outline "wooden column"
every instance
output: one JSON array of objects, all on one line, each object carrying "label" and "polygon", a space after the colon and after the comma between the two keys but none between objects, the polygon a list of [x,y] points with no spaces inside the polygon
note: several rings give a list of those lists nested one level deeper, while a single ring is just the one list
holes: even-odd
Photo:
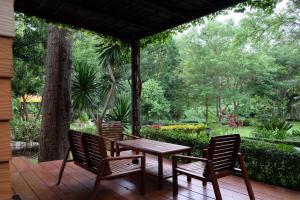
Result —
[{"label": "wooden column", "polygon": [[13,60],[12,49],[13,37],[15,36],[14,27],[14,0],[1,0],[0,3],[0,199],[2,200],[11,199],[12,197],[9,163],[11,159],[11,151],[10,142],[11,138],[10,134],[9,121],[12,117],[11,86],[11,79],[13,75]]},{"label": "wooden column", "polygon": [[136,136],[140,136],[141,121],[140,118],[140,103],[141,91],[142,87],[140,75],[140,43],[138,40],[135,40],[131,41],[131,54],[132,74],[132,124],[132,134]]}]

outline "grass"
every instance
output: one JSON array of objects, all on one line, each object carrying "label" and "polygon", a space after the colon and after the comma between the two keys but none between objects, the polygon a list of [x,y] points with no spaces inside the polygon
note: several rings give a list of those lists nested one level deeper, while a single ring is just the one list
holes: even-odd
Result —
[{"label": "grass", "polygon": [[[220,129],[221,133],[228,133],[226,134],[233,133],[231,134],[237,133],[241,135],[243,137],[251,137],[251,133],[254,129],[254,127],[252,126],[244,126],[236,128],[232,128],[226,125],[225,125],[217,127]],[[290,133],[294,130],[300,130],[300,122],[292,122],[293,126],[288,132]]]}]

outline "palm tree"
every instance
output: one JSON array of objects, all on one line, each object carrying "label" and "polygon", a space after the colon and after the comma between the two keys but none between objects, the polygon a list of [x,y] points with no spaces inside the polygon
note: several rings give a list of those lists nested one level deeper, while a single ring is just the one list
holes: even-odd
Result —
[{"label": "palm tree", "polygon": [[[123,63],[121,60],[122,54],[121,49],[124,48],[124,44],[119,42],[114,42],[107,45],[101,44],[97,46],[98,60],[101,67],[101,70],[97,70],[96,67],[87,66],[87,64],[79,63],[75,67],[73,78],[73,82],[72,89],[73,108],[79,111],[85,111],[91,114],[95,121],[97,128],[99,134],[101,134],[101,124],[105,116],[107,111],[111,105],[115,96],[116,87],[117,88],[122,86],[117,80],[122,77],[118,72],[122,74],[124,67]],[[123,112],[123,114],[128,115],[129,111]],[[102,71],[102,76],[98,75]],[[125,104],[116,104],[120,106]],[[110,118],[113,116],[111,114]],[[117,77],[114,75],[117,74]]]}]

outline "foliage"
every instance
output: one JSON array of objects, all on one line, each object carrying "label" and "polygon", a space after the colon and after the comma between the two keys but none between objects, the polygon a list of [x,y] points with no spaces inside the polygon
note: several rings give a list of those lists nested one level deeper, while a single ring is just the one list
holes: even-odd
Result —
[{"label": "foliage", "polygon": [[141,97],[141,112],[143,113],[143,117],[148,121],[150,120],[148,119],[156,119],[163,118],[167,117],[168,113],[169,113],[170,105],[169,103],[164,96],[164,91],[163,89],[158,82],[152,79],[150,79],[143,83],[143,87]]},{"label": "foliage", "polygon": [[34,95],[40,93],[44,82],[43,78],[44,70],[44,66],[43,68],[46,53],[47,29],[47,25],[41,20],[37,18],[33,17],[28,17],[23,14],[16,14],[16,34],[13,45],[14,61],[14,77],[12,83],[13,91],[16,97],[24,96],[25,94],[30,95]]},{"label": "foliage", "polygon": [[125,124],[125,126],[129,123],[131,111],[130,97],[126,95],[122,94],[124,95],[119,95],[116,99],[116,101],[113,108],[112,108],[106,116],[106,119],[109,121],[121,121],[124,126]]},{"label": "foliage", "polygon": [[179,121],[183,114],[184,110],[184,96],[185,91],[181,89],[186,86],[185,85],[184,81],[180,74],[182,71],[180,67],[179,56],[179,52],[172,37],[167,37],[164,43],[158,43],[150,44],[143,49],[141,57],[141,71],[142,81],[145,82],[150,79],[157,80],[160,84],[164,91],[164,95],[170,104],[170,108],[169,117],[174,120]]},{"label": "foliage", "polygon": [[300,136],[300,130],[298,130],[294,129],[292,132],[292,136]]},{"label": "foliage", "polygon": [[165,130],[176,131],[184,133],[200,133],[200,132],[205,130],[206,126],[203,124],[184,124],[182,125],[175,125],[161,126],[160,128],[161,130]]},{"label": "foliage", "polygon": [[253,135],[254,137],[265,138],[269,138],[284,139],[288,136],[288,132],[292,127],[293,125],[285,119],[283,117],[279,116],[277,112],[273,114],[268,108],[266,109],[268,110],[264,109],[259,110],[259,114],[260,113],[257,117],[257,119],[255,125],[255,130],[253,131]]},{"label": "foliage", "polygon": [[99,90],[99,78],[97,74],[97,70],[94,66],[89,66],[85,63],[81,62],[79,63],[75,63],[74,68],[74,70],[72,76],[72,106],[75,110],[82,111],[89,111],[87,112],[94,111],[97,107],[98,98]]},{"label": "foliage", "polygon": [[[14,63],[14,76],[12,80],[12,90],[15,98],[20,98],[21,96],[23,100],[26,100],[26,95],[39,95],[41,96],[44,83],[44,67],[43,67],[45,59],[46,52],[47,30],[47,24],[41,20],[37,18],[33,17],[29,17],[23,14],[16,14],[16,34],[13,45]],[[29,117],[28,105],[25,103],[20,103],[17,105],[20,116],[22,120],[30,120]],[[38,118],[38,115],[34,118]]]},{"label": "foliage", "polygon": [[245,139],[252,140],[258,140],[268,142],[268,143],[283,144],[291,145],[296,147],[300,147],[300,139],[299,141],[300,137],[298,140],[294,138],[290,138],[285,140],[280,139],[266,138],[260,138],[248,137],[244,137]]},{"label": "foliage", "polygon": [[[271,184],[299,190],[300,186],[300,153],[291,146],[282,144],[273,144],[260,141],[255,141],[244,139],[242,139],[241,147],[241,151],[245,156],[245,162],[251,179],[257,180]],[[158,129],[143,128],[141,132],[142,136],[146,138],[177,144],[184,145],[192,147],[192,156],[201,156],[203,148],[207,147],[209,139],[206,136],[198,137],[192,134],[184,134],[174,131],[162,131]]]},{"label": "foliage", "polygon": [[32,120],[26,121],[15,119],[13,120],[12,120],[10,124],[13,140],[17,141],[32,142],[37,142],[39,141],[40,133],[40,121],[34,121]]}]

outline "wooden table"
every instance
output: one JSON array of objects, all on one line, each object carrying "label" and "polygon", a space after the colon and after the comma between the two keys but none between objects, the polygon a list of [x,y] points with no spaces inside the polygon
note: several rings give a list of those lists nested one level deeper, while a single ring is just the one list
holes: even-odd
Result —
[{"label": "wooden table", "polygon": [[158,157],[158,170],[156,175],[158,176],[158,188],[161,189],[163,188],[163,180],[164,178],[168,178],[172,176],[172,173],[169,174],[164,176],[163,161],[163,157],[167,155],[171,155],[181,153],[187,153],[187,155],[190,155],[191,151],[191,147],[173,144],[158,141],[141,138],[141,139],[128,140],[120,141],[117,142],[116,147],[117,155],[119,155],[119,150],[118,152],[119,146],[120,146],[137,151],[154,155]]}]

